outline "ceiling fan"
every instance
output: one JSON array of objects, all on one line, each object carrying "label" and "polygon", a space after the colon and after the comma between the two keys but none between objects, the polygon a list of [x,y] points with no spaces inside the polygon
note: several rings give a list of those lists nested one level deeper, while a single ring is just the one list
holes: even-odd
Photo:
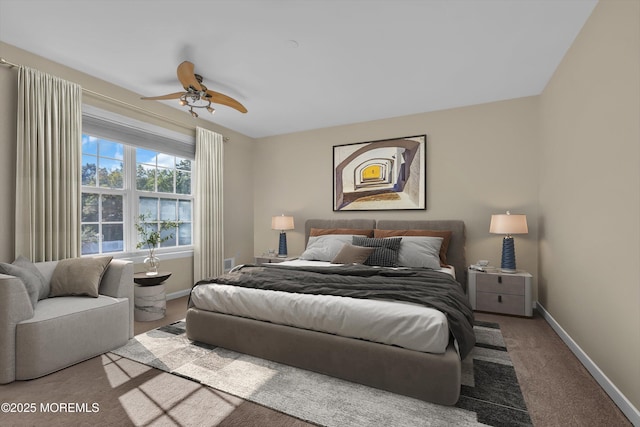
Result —
[{"label": "ceiling fan", "polygon": [[192,116],[197,119],[198,115],[193,108],[204,108],[212,114],[216,111],[211,105],[212,103],[225,105],[235,109],[245,114],[248,110],[238,101],[226,95],[210,90],[202,83],[203,79],[201,75],[194,73],[194,64],[188,61],[184,61],[177,67],[177,76],[184,88],[186,92],[178,92],[160,96],[150,97],[142,97],[143,100],[156,100],[179,99],[180,105],[187,106]]}]

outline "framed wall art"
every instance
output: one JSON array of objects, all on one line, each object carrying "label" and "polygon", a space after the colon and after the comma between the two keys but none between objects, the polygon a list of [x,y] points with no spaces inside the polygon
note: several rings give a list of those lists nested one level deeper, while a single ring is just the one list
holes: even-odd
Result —
[{"label": "framed wall art", "polygon": [[406,210],[426,210],[426,135],[420,135],[375,141],[333,146],[333,211]]}]

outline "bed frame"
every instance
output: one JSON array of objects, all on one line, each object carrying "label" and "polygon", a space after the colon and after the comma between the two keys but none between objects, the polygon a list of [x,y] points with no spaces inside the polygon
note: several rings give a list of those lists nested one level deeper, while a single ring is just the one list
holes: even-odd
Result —
[{"label": "bed frame", "polygon": [[[439,404],[452,405],[458,401],[461,381],[461,360],[451,340],[445,354],[430,354],[382,344],[240,317],[211,312],[192,307],[187,310],[186,323],[187,337],[192,340],[223,347],[235,351],[293,366]],[[464,250],[465,235],[464,222],[454,220],[420,221],[340,219],[336,220],[307,220],[306,225],[307,240],[311,228],[412,229],[451,230],[453,234],[447,255],[448,262],[455,267],[457,280],[466,288],[466,266]]]}]

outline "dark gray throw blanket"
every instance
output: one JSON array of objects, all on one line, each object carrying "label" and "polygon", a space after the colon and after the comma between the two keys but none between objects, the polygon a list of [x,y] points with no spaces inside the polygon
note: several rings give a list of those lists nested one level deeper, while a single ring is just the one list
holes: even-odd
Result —
[{"label": "dark gray throw blanket", "polygon": [[236,270],[213,279],[199,281],[195,286],[208,283],[214,283],[267,290],[282,291],[305,294],[333,295],[356,298],[385,299],[415,303],[442,311],[447,317],[450,331],[458,343],[461,356],[464,359],[474,346],[475,340],[473,329],[473,312],[460,284],[448,274],[425,269],[389,269],[360,265],[317,267],[284,266],[276,264],[264,264],[259,266],[247,265],[240,267]]}]

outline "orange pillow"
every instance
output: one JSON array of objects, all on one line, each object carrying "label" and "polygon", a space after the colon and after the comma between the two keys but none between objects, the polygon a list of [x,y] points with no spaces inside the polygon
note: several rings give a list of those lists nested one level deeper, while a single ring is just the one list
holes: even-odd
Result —
[{"label": "orange pillow", "polygon": [[311,228],[309,236],[316,236],[336,234],[353,235],[364,235],[367,237],[373,237],[374,229],[355,229],[337,228],[327,229]]},{"label": "orange pillow", "polygon": [[381,238],[403,236],[416,236],[439,237],[443,238],[439,253],[440,263],[443,267],[447,265],[447,261],[446,256],[448,248],[452,235],[452,231],[428,230],[413,229],[409,230],[384,230],[374,229],[374,237]]}]

